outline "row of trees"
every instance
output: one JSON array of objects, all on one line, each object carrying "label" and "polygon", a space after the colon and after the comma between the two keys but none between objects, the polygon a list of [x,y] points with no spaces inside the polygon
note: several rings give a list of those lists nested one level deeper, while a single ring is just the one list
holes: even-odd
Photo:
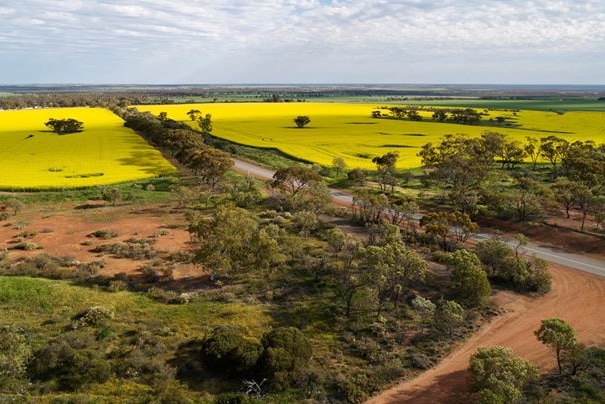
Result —
[{"label": "row of trees", "polygon": [[[432,120],[440,122],[449,122],[459,124],[474,125],[480,123],[483,115],[477,110],[470,108],[433,108]],[[413,121],[420,121],[424,119],[419,112],[425,108],[421,106],[408,106],[404,107],[396,106],[394,107],[383,107],[389,112],[385,115],[380,109],[372,111],[371,116],[374,118],[383,118],[406,119]],[[502,118],[497,121],[502,124],[506,119]]]},{"label": "row of trees", "polygon": [[[149,141],[155,144],[193,172],[203,183],[211,188],[215,187],[233,165],[229,154],[220,150],[207,146],[204,142],[204,133],[208,135],[208,132],[201,133],[193,130],[187,125],[168,118],[166,113],[161,113],[158,118],[149,113],[141,113],[134,109],[128,109],[119,111],[125,121],[124,125],[133,129],[144,135]],[[207,115],[198,117],[202,129],[211,129],[211,118]]]}]

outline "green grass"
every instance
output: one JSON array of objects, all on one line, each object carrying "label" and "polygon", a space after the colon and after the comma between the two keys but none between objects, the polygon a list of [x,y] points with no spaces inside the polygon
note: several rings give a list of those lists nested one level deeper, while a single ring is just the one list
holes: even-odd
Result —
[{"label": "green grass", "polygon": [[170,337],[164,340],[174,349],[187,339],[200,338],[218,324],[234,324],[246,329],[252,335],[259,336],[266,328],[270,320],[262,306],[250,304],[232,303],[220,303],[202,300],[183,305],[169,305],[157,302],[144,294],[124,291],[114,293],[73,285],[68,282],[24,277],[6,277],[0,277],[0,323],[5,324],[13,324],[27,329],[34,334],[38,334],[38,340],[43,341],[51,335],[57,334],[69,325],[72,317],[88,307],[100,305],[113,310],[115,314],[112,324],[117,334],[131,330],[150,330],[165,329],[170,330]]},{"label": "green grass", "polygon": [[[107,189],[117,189],[121,196],[118,203],[134,201],[142,204],[165,202],[169,201],[173,199],[172,188],[179,183],[179,179],[177,176],[166,176],[140,181],[106,186]],[[24,192],[0,195],[0,203],[16,196],[26,204],[76,202],[74,203],[83,203],[89,200],[101,199],[102,195],[102,186],[97,186],[80,189],[66,189],[51,191],[42,191]]]},{"label": "green grass", "polygon": [[489,108],[498,109],[514,109],[525,110],[548,111],[605,111],[605,102],[592,98],[548,99],[516,100],[462,99],[433,100],[429,99],[425,100],[411,99],[398,102],[399,104],[420,105],[450,106],[455,107]]}]

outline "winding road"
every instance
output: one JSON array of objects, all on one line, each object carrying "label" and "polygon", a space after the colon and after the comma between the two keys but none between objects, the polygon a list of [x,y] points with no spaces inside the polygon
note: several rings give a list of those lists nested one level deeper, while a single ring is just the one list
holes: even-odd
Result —
[{"label": "winding road", "polygon": [[[493,298],[494,302],[503,309],[504,314],[498,316],[457,347],[437,365],[412,379],[399,382],[370,399],[366,404],[396,404],[400,403],[427,404],[443,403],[452,404],[474,402],[468,391],[468,376],[467,369],[470,357],[478,347],[500,345],[511,348],[515,354],[531,362],[546,372],[556,366],[553,352],[535,338],[534,331],[539,328],[541,320],[554,317],[564,319],[576,330],[579,341],[589,346],[605,344],[605,310],[601,307],[605,299],[605,257],[592,257],[562,251],[553,247],[529,242],[522,250],[548,261],[553,282],[552,291],[543,297],[533,298],[508,292],[498,292]],[[236,159],[235,169],[261,179],[270,180],[275,172]],[[334,202],[341,205],[352,205],[352,196],[346,192],[331,190]],[[497,236],[485,233],[475,234],[474,240],[482,240]],[[512,246],[516,246],[515,241],[508,241]]]}]

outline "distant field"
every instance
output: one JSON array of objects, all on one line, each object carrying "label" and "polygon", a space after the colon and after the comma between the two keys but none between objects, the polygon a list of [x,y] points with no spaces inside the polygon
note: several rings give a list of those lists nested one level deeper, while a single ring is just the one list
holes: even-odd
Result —
[{"label": "distant field", "polygon": [[[150,146],[139,136],[130,129],[123,127],[123,121],[109,110],[98,108],[63,108],[31,110],[0,111],[0,189],[9,190],[25,190],[69,188],[118,183],[153,177],[175,171],[174,167],[155,149]],[[84,123],[84,131],[61,136],[49,131],[44,124],[50,118],[62,119],[74,118]]]},{"label": "distant field", "polygon": [[525,100],[521,99],[517,100],[507,100],[473,99],[465,100],[461,99],[441,100],[415,100],[405,101],[405,103],[412,104],[446,106],[471,107],[476,108],[511,109],[564,112],[575,111],[598,111],[605,112],[605,101],[599,101],[593,98],[550,99],[545,99]]},{"label": "distant field", "polygon": [[[330,166],[334,157],[343,157],[349,168],[375,168],[371,158],[393,151],[398,151],[400,155],[399,168],[411,168],[420,166],[420,159],[416,156],[421,146],[429,142],[437,143],[444,134],[464,133],[473,136],[478,136],[487,131],[497,131],[522,142],[529,136],[538,138],[554,135],[570,140],[593,140],[599,143],[605,143],[605,112],[569,112],[562,114],[546,111],[485,110],[489,117],[508,116],[517,127],[490,127],[431,122],[431,112],[423,111],[424,121],[416,122],[405,120],[375,119],[370,117],[371,112],[377,108],[377,104],[297,103],[213,103],[208,104],[160,105],[138,107],[144,111],[149,111],[156,115],[163,111],[168,113],[168,117],[180,121],[190,122],[186,112],[193,109],[212,114],[214,125],[213,135],[238,143],[265,148],[276,148],[289,155],[312,162]],[[301,129],[295,127],[292,119],[298,115],[307,115],[312,119],[308,127]]]}]

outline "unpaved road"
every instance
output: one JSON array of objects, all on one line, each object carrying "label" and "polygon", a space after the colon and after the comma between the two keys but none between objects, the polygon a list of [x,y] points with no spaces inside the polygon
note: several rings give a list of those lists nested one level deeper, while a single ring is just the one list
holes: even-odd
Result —
[{"label": "unpaved road", "polygon": [[[605,301],[605,258],[581,255],[559,250],[551,246],[535,243],[530,243],[522,248],[526,253],[535,255],[549,262],[553,281],[552,291],[544,297],[530,298],[503,291],[494,297],[497,304],[505,309],[506,313],[496,318],[459,346],[439,364],[415,378],[398,384],[369,400],[367,404],[398,403],[424,403],[428,404],[443,403],[468,403],[472,399],[468,392],[467,371],[470,356],[478,347],[500,345],[511,348],[515,353],[546,371],[556,366],[554,353],[535,338],[534,331],[539,328],[541,320],[553,317],[564,319],[574,327],[581,342],[590,345],[605,345],[605,311],[602,306]],[[262,179],[272,179],[273,171],[236,160],[236,169]],[[344,192],[332,190],[332,196],[336,203],[349,205],[353,202],[351,196]],[[479,234],[474,238],[478,240],[493,237],[488,234]]]},{"label": "unpaved road", "polygon": [[553,288],[549,295],[534,299],[503,292],[495,298],[508,312],[496,318],[468,340],[463,343],[439,364],[414,379],[400,383],[376,396],[367,402],[372,404],[385,403],[457,403],[470,402],[467,390],[467,368],[471,354],[480,346],[502,345],[511,348],[515,353],[546,371],[557,367],[553,351],[538,342],[533,333],[540,325],[540,320],[553,317],[562,318],[573,326],[577,332],[579,340],[588,345],[605,345],[605,311],[602,306],[605,301],[605,278],[552,264]]}]

